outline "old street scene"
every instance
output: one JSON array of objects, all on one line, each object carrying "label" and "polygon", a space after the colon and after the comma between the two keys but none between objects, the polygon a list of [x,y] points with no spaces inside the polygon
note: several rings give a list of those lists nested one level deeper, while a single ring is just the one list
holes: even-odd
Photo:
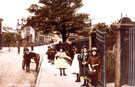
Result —
[{"label": "old street scene", "polygon": [[134,4],[134,0],[99,0],[36,0],[1,0],[0,3],[0,61],[0,87],[135,87],[135,13],[133,12]]}]

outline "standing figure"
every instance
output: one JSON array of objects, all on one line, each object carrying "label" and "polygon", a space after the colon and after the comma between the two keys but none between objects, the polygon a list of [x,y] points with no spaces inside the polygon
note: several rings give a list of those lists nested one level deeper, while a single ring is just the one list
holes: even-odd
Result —
[{"label": "standing figure", "polygon": [[51,61],[52,54],[51,51],[51,46],[48,46],[48,49],[46,53],[49,64]]},{"label": "standing figure", "polygon": [[31,58],[30,53],[28,48],[25,52],[24,56],[22,57],[24,57],[24,61],[26,65],[26,72],[30,72],[30,66]]},{"label": "standing figure", "polygon": [[34,49],[34,46],[31,46],[31,51],[35,50]]},{"label": "standing figure", "polygon": [[86,71],[88,68],[88,66],[83,64],[87,63],[88,59],[88,55],[89,57],[88,52],[86,45],[85,47],[84,45],[81,51],[81,53],[82,54],[78,55],[79,64],[80,68],[80,75],[83,79],[84,77],[84,84],[83,82],[82,86],[87,86],[87,79],[86,81],[87,77],[87,73]]},{"label": "standing figure", "polygon": [[20,46],[18,46],[18,54],[20,54]]},{"label": "standing figure", "polygon": [[73,48],[74,54],[77,54],[78,53],[78,49],[74,44]]},{"label": "standing figure", "polygon": [[88,64],[90,64],[91,71],[95,73],[92,73],[90,76],[91,80],[91,84],[95,87],[97,87],[98,83],[97,85],[98,80],[100,80],[100,71],[101,59],[98,55],[98,51],[96,47],[93,47],[91,51],[91,56],[89,56],[87,63]]},{"label": "standing figure", "polygon": [[23,54],[25,54],[27,50],[30,50],[25,46],[24,45]]},{"label": "standing figure", "polygon": [[79,76],[80,71],[78,58],[79,53],[76,52],[76,54],[74,56],[71,68],[71,72],[76,75],[76,79],[75,82],[80,82],[80,74]]},{"label": "standing figure", "polygon": [[[56,58],[56,68],[60,70],[60,77],[62,75],[66,76],[65,70],[67,67],[66,57],[67,58],[71,59],[70,58],[70,57],[66,55],[65,50],[64,52],[64,48],[60,48],[59,52],[57,52],[56,56],[55,54]],[[63,75],[62,73],[63,70]]]},{"label": "standing figure", "polygon": [[51,59],[51,63],[54,64],[55,54],[56,54],[56,50],[54,46],[55,45],[52,45],[51,54],[52,52]]}]

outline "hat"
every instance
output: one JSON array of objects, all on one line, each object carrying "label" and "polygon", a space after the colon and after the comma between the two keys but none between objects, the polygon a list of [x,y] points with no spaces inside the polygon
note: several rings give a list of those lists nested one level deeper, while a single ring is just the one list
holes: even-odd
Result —
[{"label": "hat", "polygon": [[82,48],[83,50],[83,48],[87,48],[87,46],[85,44]]},{"label": "hat", "polygon": [[91,51],[97,51],[97,48],[96,47],[92,47]]}]

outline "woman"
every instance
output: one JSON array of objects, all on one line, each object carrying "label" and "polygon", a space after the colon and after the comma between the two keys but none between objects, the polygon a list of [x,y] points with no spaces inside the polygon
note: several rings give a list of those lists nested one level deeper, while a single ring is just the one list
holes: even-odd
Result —
[{"label": "woman", "polygon": [[[65,70],[67,67],[67,63],[65,59],[68,58],[70,59],[70,57],[66,55],[66,54],[63,48],[60,48],[59,52],[57,52],[56,56],[55,54],[56,58],[56,68],[59,69],[60,69],[60,76],[64,75],[65,77],[66,75]],[[63,70],[63,74],[62,72]]]},{"label": "woman", "polygon": [[98,80],[100,80],[100,68],[101,62],[101,58],[97,55],[98,51],[96,47],[93,47],[91,51],[91,55],[88,59],[87,64],[89,65],[90,63],[90,68],[92,69],[92,73],[93,71],[94,73],[90,75],[91,79],[92,82],[91,82],[94,87],[97,87],[98,83],[97,85]]}]

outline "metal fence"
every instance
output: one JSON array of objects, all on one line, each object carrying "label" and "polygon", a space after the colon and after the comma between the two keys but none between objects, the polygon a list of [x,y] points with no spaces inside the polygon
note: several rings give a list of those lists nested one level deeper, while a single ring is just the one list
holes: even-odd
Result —
[{"label": "metal fence", "polygon": [[128,84],[131,86],[135,86],[135,27],[131,27],[130,29],[129,27],[129,67],[128,70],[129,68],[128,72],[129,70],[128,79]]},{"label": "metal fence", "polygon": [[101,78],[99,82],[99,85],[102,87],[106,87],[106,32],[103,32],[98,29],[96,29],[96,44],[98,49],[98,53],[102,60],[101,69]]}]

